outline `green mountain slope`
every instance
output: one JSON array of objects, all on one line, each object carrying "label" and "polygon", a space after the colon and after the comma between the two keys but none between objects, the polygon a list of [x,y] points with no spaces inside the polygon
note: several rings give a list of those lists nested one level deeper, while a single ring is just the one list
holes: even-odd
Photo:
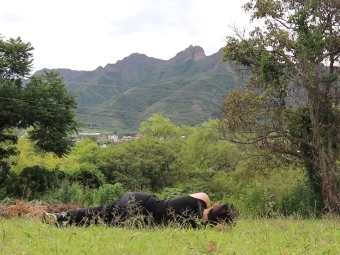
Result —
[{"label": "green mountain slope", "polygon": [[210,56],[206,56],[203,49],[198,46],[191,46],[167,61],[149,57],[143,54],[134,53],[114,64],[108,64],[104,67],[99,67],[92,71],[75,71],[67,69],[55,69],[63,77],[69,91],[76,94],[78,102],[77,116],[84,124],[84,130],[126,134],[134,134],[138,132],[140,122],[147,120],[153,113],[158,113],[171,120],[174,124],[194,125],[199,124],[209,119],[218,117],[220,107],[226,94],[235,87],[235,72],[229,63],[221,63],[222,50]]}]

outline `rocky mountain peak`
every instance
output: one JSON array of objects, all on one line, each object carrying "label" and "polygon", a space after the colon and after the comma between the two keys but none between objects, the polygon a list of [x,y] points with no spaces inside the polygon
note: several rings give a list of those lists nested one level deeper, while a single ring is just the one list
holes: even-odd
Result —
[{"label": "rocky mountain peak", "polygon": [[178,53],[177,53],[175,57],[171,59],[173,65],[175,65],[179,63],[183,63],[189,60],[193,60],[196,61],[205,58],[206,56],[203,48],[199,46],[194,46],[190,45],[189,47],[182,51]]},{"label": "rocky mountain peak", "polygon": [[140,64],[141,63],[147,62],[149,61],[149,57],[147,55],[138,53],[133,53],[126,57],[121,60],[119,60],[114,64],[107,64],[105,67],[106,70],[111,71],[121,71],[122,68],[127,67],[132,67]]}]

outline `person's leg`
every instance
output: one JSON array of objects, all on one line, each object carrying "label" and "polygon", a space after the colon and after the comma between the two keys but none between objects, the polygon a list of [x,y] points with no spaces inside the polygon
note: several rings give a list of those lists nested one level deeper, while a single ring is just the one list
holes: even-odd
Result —
[{"label": "person's leg", "polygon": [[[149,211],[145,207],[146,203],[152,196],[148,194],[137,192],[132,192],[124,195],[117,200],[110,204],[109,209],[110,214],[113,215],[113,219],[110,225],[124,224],[125,222],[129,222],[129,224],[133,223],[138,217],[143,218],[150,215]],[[133,220],[130,223],[129,220]]]},{"label": "person's leg", "polygon": [[62,221],[67,221],[71,224],[81,225],[90,223],[93,219],[95,223],[101,221],[106,224],[110,226],[115,226],[119,223],[123,223],[125,221],[129,218],[139,215],[148,215],[144,212],[145,201],[151,197],[151,195],[137,192],[133,193],[128,193],[124,195],[118,199],[109,204],[96,207],[92,207],[73,210],[69,210],[63,213],[52,213],[54,214],[46,213],[43,214],[43,222],[48,223],[52,225],[62,225]]},{"label": "person's leg", "polygon": [[59,223],[57,219],[57,215],[52,213],[43,212],[42,217],[42,222],[46,224],[50,224],[50,225],[58,227],[59,225]]},{"label": "person's leg", "polygon": [[58,218],[58,221],[62,221],[66,220],[67,221],[71,224],[82,225],[84,225],[103,222],[107,212],[107,206],[105,205],[101,205],[103,206],[93,207],[84,208],[73,210],[69,210],[64,213],[60,214]]},{"label": "person's leg", "polygon": [[63,225],[62,222],[66,221],[70,224],[83,225],[94,223],[104,222],[107,214],[107,211],[108,205],[104,205],[96,207],[80,208],[82,209],[69,210],[65,212],[59,213],[48,213],[44,212],[42,218],[43,223],[47,223],[47,224],[59,226]]}]

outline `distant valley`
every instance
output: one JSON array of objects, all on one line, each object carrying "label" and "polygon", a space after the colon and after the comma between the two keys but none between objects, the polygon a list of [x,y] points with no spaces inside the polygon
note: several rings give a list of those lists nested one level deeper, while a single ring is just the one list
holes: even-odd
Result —
[{"label": "distant valley", "polygon": [[[99,67],[92,71],[79,71],[67,69],[55,69],[63,78],[68,90],[77,95],[78,106],[77,117],[84,125],[83,130],[88,132],[117,133],[124,135],[134,134],[138,133],[139,124],[149,118],[152,114],[157,113],[169,119],[176,125],[196,125],[213,118],[217,118],[225,95],[236,87],[236,74],[230,63],[221,63],[222,49],[213,55],[206,56],[204,50],[199,46],[190,46],[169,60],[163,60],[147,56],[143,54],[135,53],[113,64],[108,64],[104,67]],[[35,74],[43,74],[42,69]]]}]

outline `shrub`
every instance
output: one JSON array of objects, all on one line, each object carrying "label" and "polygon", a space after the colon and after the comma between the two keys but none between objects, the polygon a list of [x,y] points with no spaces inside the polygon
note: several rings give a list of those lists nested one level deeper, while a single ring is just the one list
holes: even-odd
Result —
[{"label": "shrub", "polygon": [[49,170],[45,168],[39,166],[35,166],[31,167],[25,167],[18,177],[18,183],[20,196],[28,200],[40,197],[43,193],[49,190],[57,188],[59,186],[59,182],[58,175],[60,171],[58,170]]},{"label": "shrub", "polygon": [[187,195],[187,194],[183,189],[177,188],[164,188],[160,194],[157,194],[157,197],[161,199],[168,199],[177,197],[185,195]]},{"label": "shrub", "polygon": [[107,204],[115,200],[121,196],[125,193],[125,191],[122,185],[123,184],[117,183],[113,184],[105,184],[101,186],[98,190],[98,203],[102,205],[103,204]]},{"label": "shrub", "polygon": [[247,215],[253,217],[272,217],[278,215],[278,203],[275,198],[274,193],[271,189],[265,188],[255,188],[247,190],[247,195],[243,199],[243,203],[240,204],[240,208],[238,208],[242,214]]},{"label": "shrub", "polygon": [[63,204],[69,203],[82,204],[83,200],[83,188],[79,183],[75,182],[70,182],[66,180],[61,183],[61,184],[59,188],[52,191],[52,192],[48,194],[46,199],[47,199],[54,202],[65,203]]},{"label": "shrub", "polygon": [[284,194],[280,204],[281,212],[284,216],[294,215],[298,215],[304,217],[317,217],[321,214],[323,207],[322,201],[313,191],[308,185],[303,183],[299,183],[299,184],[289,191]]},{"label": "shrub", "polygon": [[82,196],[80,197],[81,201],[80,201],[82,205],[87,206],[92,206],[98,203],[99,198],[98,197],[98,189],[92,189],[87,186],[83,188]]},{"label": "shrub", "polygon": [[84,187],[87,186],[90,188],[99,188],[104,182],[105,184],[105,177],[102,172],[100,172],[96,166],[92,165],[85,165],[87,166],[82,166],[76,171],[70,175],[70,179],[71,181],[75,181],[83,185]]}]

